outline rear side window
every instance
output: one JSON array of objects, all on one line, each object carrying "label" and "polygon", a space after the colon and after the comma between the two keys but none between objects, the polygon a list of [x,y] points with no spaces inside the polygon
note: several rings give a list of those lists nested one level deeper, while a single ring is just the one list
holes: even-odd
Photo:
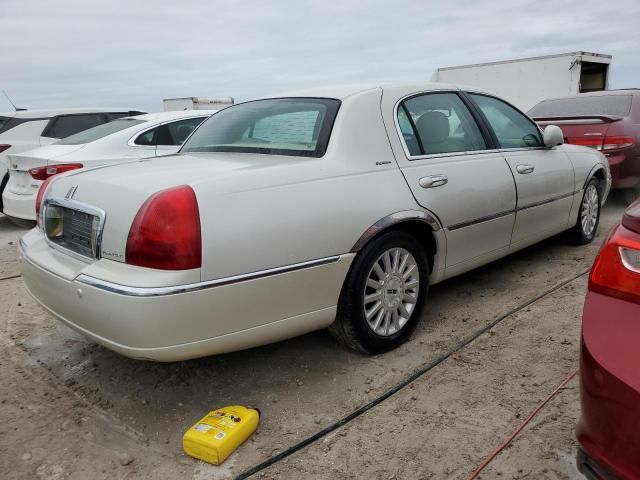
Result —
[{"label": "rear side window", "polygon": [[404,142],[411,156],[448,153],[483,150],[487,148],[485,141],[472,115],[458,95],[454,93],[435,93],[416,96],[408,99],[401,104],[398,111],[398,121]]},{"label": "rear side window", "polygon": [[339,100],[326,98],[280,98],[254,101],[236,105],[222,110],[211,117],[185,142],[182,152],[232,152],[295,156],[322,157],[326,150],[333,125],[340,104]]},{"label": "rear side window", "polygon": [[145,122],[145,121],[126,118],[99,125],[63,139],[55,143],[62,145],[76,145],[89,143],[125,129]]},{"label": "rear side window", "polygon": [[529,111],[529,115],[533,118],[562,117],[576,117],[592,115],[610,115],[624,117],[628,116],[630,112],[632,103],[632,95],[600,95],[598,96],[587,95],[580,97],[562,98],[542,101],[535,106]]},{"label": "rear side window", "polygon": [[494,132],[497,138],[501,148],[520,148],[539,147],[543,146],[541,135],[539,129],[533,121],[510,105],[496,98],[477,94],[470,94],[470,95],[483,113]]},{"label": "rear side window", "polygon": [[107,121],[106,117],[102,114],[78,114],[76,115],[63,115],[53,118],[45,130],[42,135],[51,138],[64,138],[104,123]]},{"label": "rear side window", "polygon": [[183,144],[186,139],[195,129],[198,126],[207,118],[205,117],[198,117],[196,118],[190,118],[170,123],[166,125],[169,135],[167,140],[171,142],[166,145],[178,146]]},{"label": "rear side window", "polygon": [[148,146],[153,146],[157,145],[164,146],[180,146],[185,140],[195,129],[199,125],[207,118],[205,117],[196,117],[177,121],[161,125],[145,132],[139,135],[134,141],[135,145]]},{"label": "rear side window", "polygon": [[12,117],[6,117],[0,116],[0,132],[2,132],[3,128],[11,118]]}]

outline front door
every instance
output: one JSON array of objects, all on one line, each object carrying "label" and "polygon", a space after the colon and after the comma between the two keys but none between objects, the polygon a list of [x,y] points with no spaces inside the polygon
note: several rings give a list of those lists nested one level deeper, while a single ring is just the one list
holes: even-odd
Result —
[{"label": "front door", "polygon": [[487,95],[471,93],[470,96],[485,117],[494,132],[501,151],[509,165],[515,179],[517,191],[517,210],[511,248],[516,249],[536,242],[568,228],[569,217],[574,195],[574,179],[573,168],[569,158],[560,148],[545,148],[539,129],[535,123],[515,108],[503,101]]},{"label": "front door", "polygon": [[423,93],[409,97],[401,102],[397,108],[397,120],[404,156],[398,163],[418,203],[438,216],[444,228],[447,240],[446,263],[446,276],[457,274],[505,254],[508,250],[513,226],[516,195],[513,177],[501,153],[489,146],[490,139],[482,131],[458,92]]}]

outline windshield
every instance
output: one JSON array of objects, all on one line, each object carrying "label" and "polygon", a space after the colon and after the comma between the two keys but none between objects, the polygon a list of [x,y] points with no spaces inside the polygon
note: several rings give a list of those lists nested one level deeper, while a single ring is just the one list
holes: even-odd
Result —
[{"label": "windshield", "polygon": [[145,123],[145,121],[131,118],[123,118],[99,125],[70,136],[55,143],[59,145],[76,145],[89,143],[125,129],[140,124]]},{"label": "windshield", "polygon": [[587,115],[611,115],[624,117],[629,114],[631,107],[632,95],[608,95],[563,98],[541,101],[529,111],[529,116],[533,118],[558,117],[578,117]]},{"label": "windshield", "polygon": [[322,157],[326,150],[334,120],[340,104],[339,100],[320,98],[284,98],[253,101],[226,108],[215,114],[202,124],[189,138],[180,152],[233,152],[315,157]]}]

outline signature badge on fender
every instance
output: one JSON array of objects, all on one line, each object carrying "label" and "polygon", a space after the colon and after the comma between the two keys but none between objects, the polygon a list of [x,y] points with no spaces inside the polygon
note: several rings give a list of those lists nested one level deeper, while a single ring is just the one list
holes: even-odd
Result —
[{"label": "signature badge on fender", "polygon": [[78,187],[79,186],[75,185],[70,188],[65,196],[65,199],[68,200],[72,199],[76,192]]}]

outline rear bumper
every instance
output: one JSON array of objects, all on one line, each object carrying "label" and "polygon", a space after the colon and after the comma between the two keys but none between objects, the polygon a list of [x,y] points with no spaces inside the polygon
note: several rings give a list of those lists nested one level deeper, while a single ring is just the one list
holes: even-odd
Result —
[{"label": "rear bumper", "polygon": [[631,188],[640,185],[640,158],[638,158],[631,153],[623,153],[619,154],[614,154],[607,156],[610,167],[612,179],[612,188],[618,189]]},{"label": "rear bumper", "polygon": [[[329,326],[335,317],[337,299],[353,255],[340,256],[330,263],[243,281],[221,282],[210,288],[194,289],[179,285],[145,288],[122,285],[92,277],[77,269],[70,275],[60,269],[61,275],[48,269],[65,261],[63,254],[49,248],[51,260],[43,262],[41,239],[35,232],[31,234],[33,244],[20,243],[19,258],[24,281],[32,296],[65,324],[98,343],[129,357],[159,361],[174,361],[239,350],[278,341]],[[31,249],[38,250],[38,263],[28,255]],[[130,266],[120,264],[113,267],[121,270]]]},{"label": "rear bumper", "polygon": [[36,221],[35,208],[35,195],[18,195],[9,191],[9,188],[5,188],[4,192],[2,193],[2,197],[5,215],[16,218],[27,220]]},{"label": "rear bumper", "polygon": [[583,450],[582,459],[587,458],[595,466],[589,474],[594,475],[600,471],[610,476],[593,476],[588,478],[640,479],[640,372],[637,367],[640,363],[640,350],[637,346],[640,339],[640,305],[588,292],[583,317],[583,334],[580,363],[581,397],[581,416],[577,429],[577,438]]},{"label": "rear bumper", "polygon": [[578,447],[576,462],[578,470],[589,480],[618,480],[618,478],[605,467],[589,456],[585,451]]}]

